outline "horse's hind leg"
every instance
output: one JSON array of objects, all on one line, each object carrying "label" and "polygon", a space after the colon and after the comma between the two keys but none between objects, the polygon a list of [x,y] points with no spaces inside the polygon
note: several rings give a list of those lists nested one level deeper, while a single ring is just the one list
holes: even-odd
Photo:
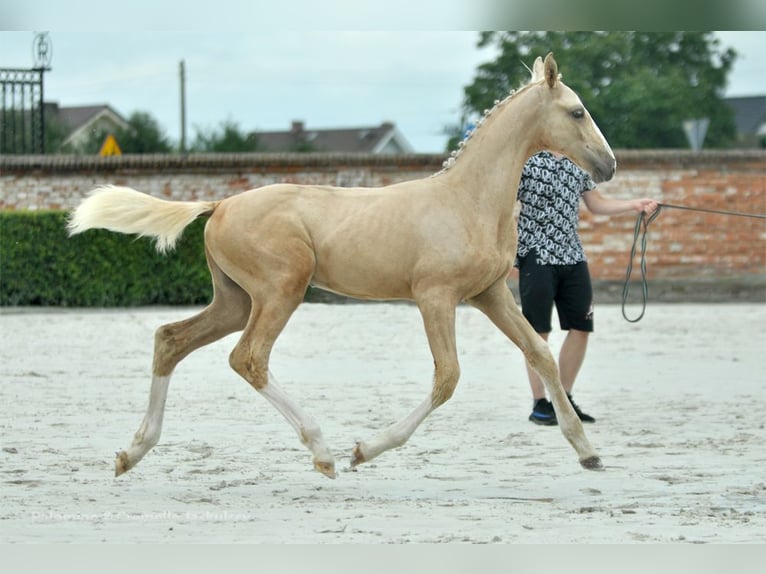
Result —
[{"label": "horse's hind leg", "polygon": [[209,259],[209,264],[214,283],[214,298],[210,305],[199,314],[186,320],[161,326],[155,333],[155,339],[152,380],[148,407],[144,418],[129,447],[117,454],[115,465],[115,476],[119,476],[137,464],[149,450],[156,445],[160,437],[168,388],[172,372],[176,365],[191,352],[226,335],[244,328],[250,309],[250,300],[246,293],[228,277]]},{"label": "horse's hind leg", "polygon": [[[250,318],[239,342],[230,355],[230,366],[274,406],[284,417],[295,430],[301,441],[313,453],[313,463],[316,470],[331,478],[336,478],[334,457],[326,445],[320,428],[317,423],[292,400],[277,384],[268,367],[270,353],[274,343],[294,311],[302,301],[310,273],[304,282],[300,279],[270,286],[267,290],[268,295],[254,299]],[[259,304],[262,299],[265,303]]]}]

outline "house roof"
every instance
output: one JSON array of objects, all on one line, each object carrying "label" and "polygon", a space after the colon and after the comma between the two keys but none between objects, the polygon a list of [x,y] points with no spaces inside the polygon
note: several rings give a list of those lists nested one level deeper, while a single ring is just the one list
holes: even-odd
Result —
[{"label": "house roof", "polygon": [[273,152],[305,150],[312,151],[383,154],[388,153],[410,153],[414,150],[392,122],[384,122],[378,126],[368,127],[325,129],[306,129],[303,121],[293,121],[290,131],[254,131],[259,150]]},{"label": "house roof", "polygon": [[766,135],[766,95],[762,96],[757,96],[735,97],[726,98],[725,102],[730,106],[734,113],[735,122],[738,134],[749,135]]},{"label": "house roof", "polygon": [[85,132],[94,124],[100,120],[106,120],[120,127],[126,128],[128,124],[125,119],[109,105],[105,104],[82,106],[62,107],[54,103],[45,103],[51,114],[68,130],[68,134],[65,143],[77,139],[79,135]]}]

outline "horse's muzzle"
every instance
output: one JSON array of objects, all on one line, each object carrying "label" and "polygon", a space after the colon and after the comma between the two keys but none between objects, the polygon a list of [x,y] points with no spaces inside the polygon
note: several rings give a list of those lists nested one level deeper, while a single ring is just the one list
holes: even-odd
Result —
[{"label": "horse's muzzle", "polygon": [[612,179],[616,171],[616,161],[612,156],[610,158],[595,162],[591,175],[594,181],[597,183],[608,181]]}]

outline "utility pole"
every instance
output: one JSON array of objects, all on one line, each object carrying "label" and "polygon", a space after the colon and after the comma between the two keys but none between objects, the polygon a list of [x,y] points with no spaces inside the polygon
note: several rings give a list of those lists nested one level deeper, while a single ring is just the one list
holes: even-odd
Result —
[{"label": "utility pole", "polygon": [[186,154],[186,109],[185,86],[185,65],[184,60],[181,60],[179,65],[180,79],[180,150],[181,154]]}]

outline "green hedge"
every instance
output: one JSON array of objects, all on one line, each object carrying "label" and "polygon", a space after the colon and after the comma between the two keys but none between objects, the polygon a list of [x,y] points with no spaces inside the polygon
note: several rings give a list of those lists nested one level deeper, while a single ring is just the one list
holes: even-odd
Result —
[{"label": "green hedge", "polygon": [[100,230],[91,230],[70,238],[66,231],[67,214],[63,212],[16,212],[2,211],[0,215],[0,306],[38,305],[47,306],[115,306],[204,304],[212,298],[212,286],[204,255],[203,238],[204,220],[197,220],[186,229],[175,250],[167,255],[158,255],[151,240]]}]

